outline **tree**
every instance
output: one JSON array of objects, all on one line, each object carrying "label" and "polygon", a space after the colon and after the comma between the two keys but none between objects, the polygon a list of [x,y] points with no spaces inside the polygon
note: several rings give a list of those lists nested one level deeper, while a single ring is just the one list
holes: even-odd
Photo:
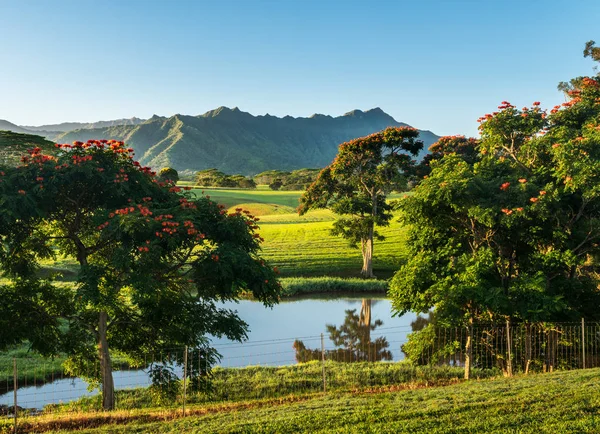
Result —
[{"label": "tree", "polygon": [[276,178],[278,179],[275,179],[268,185],[270,189],[275,191],[279,190],[282,186],[283,184],[281,180],[282,179]]},{"label": "tree", "polygon": [[159,180],[164,181],[173,181],[171,182],[176,183],[179,181],[179,177],[178,172],[174,169],[170,167],[167,167],[163,168],[159,171],[158,176]]},{"label": "tree", "polygon": [[429,147],[429,152],[417,166],[415,170],[417,177],[419,180],[428,175],[431,171],[430,165],[432,160],[440,160],[446,155],[455,153],[459,155],[467,162],[471,164],[475,162],[478,153],[476,149],[478,144],[478,140],[474,138],[467,138],[461,135],[443,136]]},{"label": "tree", "polygon": [[[374,341],[370,333],[384,324],[380,319],[371,321],[371,311],[372,299],[362,299],[361,312],[357,314],[356,309],[346,310],[345,322],[339,327],[328,324],[326,328],[330,338],[336,348],[332,350],[326,350],[325,357],[336,361],[351,362],[392,360],[393,356],[389,349],[389,343],[384,336],[378,336]],[[296,355],[296,360],[300,363],[322,359],[322,349],[309,349],[301,340],[296,340],[293,345]]]},{"label": "tree", "polygon": [[[402,200],[402,221],[410,227],[408,261],[393,277],[390,293],[395,310],[400,314],[409,310],[425,312],[434,307],[438,324],[472,326],[474,321],[520,321],[526,324],[549,321],[572,321],[584,316],[592,320],[599,317],[596,307],[600,302],[596,265],[599,253],[600,225],[600,115],[600,85],[594,78],[583,77],[579,89],[570,91],[570,101],[553,108],[547,117],[537,101],[529,108],[518,109],[506,101],[499,106],[499,111],[480,118],[481,141],[476,147],[478,154],[473,163],[455,152],[431,163],[432,172],[415,190],[415,194]],[[502,366],[510,375],[511,363],[509,359]],[[525,354],[526,370],[532,354]],[[467,337],[467,355],[471,343]]]},{"label": "tree", "polygon": [[[5,275],[13,279],[16,291],[23,286],[21,282],[34,282],[40,290],[30,289],[24,301],[44,310],[38,314],[48,320],[35,326],[29,335],[38,336],[46,322],[51,326],[45,334],[54,334],[53,342],[69,355],[66,367],[74,374],[83,375],[102,384],[103,409],[114,408],[114,390],[112,378],[111,351],[117,351],[127,356],[132,364],[142,365],[147,354],[168,354],[167,348],[188,346],[203,349],[207,360],[214,361],[216,355],[206,335],[223,336],[236,340],[245,339],[247,326],[235,312],[218,306],[217,302],[237,299],[241,291],[249,291],[267,306],[277,302],[279,287],[272,269],[258,257],[260,238],[254,218],[243,211],[227,214],[223,207],[204,197],[196,197],[169,183],[160,182],[149,169],[132,160],[132,148],[126,149],[122,142],[91,141],[61,146],[56,157],[43,155],[40,148],[33,149],[20,167],[5,170],[0,183],[0,243],[0,264]],[[48,280],[40,280],[37,273],[42,259],[54,258],[57,254],[74,259],[80,266],[77,283],[68,292]],[[42,345],[35,338],[31,344],[38,350]],[[59,300],[68,308],[56,309]],[[21,332],[10,326],[9,334]],[[65,327],[57,327],[59,320]]]},{"label": "tree", "polygon": [[391,191],[403,188],[407,184],[403,173],[415,164],[410,156],[416,156],[424,144],[418,139],[419,131],[409,127],[392,127],[377,133],[341,144],[335,160],[320,172],[316,180],[308,188],[301,198],[299,210],[300,215],[316,208],[328,208],[341,217],[335,221],[332,233],[343,237],[355,246],[360,244],[363,261],[361,273],[366,278],[374,277],[372,264],[374,239],[384,239],[375,229],[376,226],[386,226],[392,217],[391,207],[386,201],[386,197]]}]

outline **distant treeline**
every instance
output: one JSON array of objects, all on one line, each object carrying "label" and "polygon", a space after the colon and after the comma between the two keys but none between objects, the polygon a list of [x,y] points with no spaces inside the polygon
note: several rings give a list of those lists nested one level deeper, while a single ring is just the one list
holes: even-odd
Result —
[{"label": "distant treeline", "polygon": [[267,184],[272,190],[305,190],[316,178],[321,169],[309,169],[305,168],[290,172],[275,170],[265,171],[254,176],[253,180],[258,184]]},{"label": "distant treeline", "polygon": [[242,175],[228,175],[214,168],[196,172],[195,181],[198,186],[213,187],[227,187],[251,189],[255,188],[259,184],[265,184],[274,190],[304,190],[313,182],[321,169],[301,169],[290,172],[275,170],[266,171],[258,174],[252,178],[246,177]]},{"label": "distant treeline", "polygon": [[252,189],[257,187],[253,179],[245,177],[242,175],[228,175],[214,168],[200,171],[196,173],[196,183],[198,186],[215,187],[228,187]]}]

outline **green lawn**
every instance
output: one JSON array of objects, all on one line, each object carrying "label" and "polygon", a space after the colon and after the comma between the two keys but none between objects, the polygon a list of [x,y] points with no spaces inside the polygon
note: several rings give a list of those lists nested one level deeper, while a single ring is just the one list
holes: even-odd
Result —
[{"label": "green lawn", "polygon": [[[395,391],[387,389],[380,392],[375,390],[290,397],[286,399],[249,402],[226,406],[190,407],[191,416],[173,419],[173,415],[123,414],[118,424],[93,421],[98,428],[79,431],[89,433],[333,433],[580,433],[600,433],[600,369],[584,370],[474,381],[447,386]],[[52,432],[69,432],[57,430]]]},{"label": "green lawn", "polygon": [[[280,269],[283,276],[311,276],[322,275],[350,277],[359,275],[362,264],[362,258],[359,249],[350,247],[347,241],[339,237],[333,237],[329,232],[335,217],[328,210],[310,212],[301,218],[294,214],[284,214],[263,216],[259,222],[261,234],[264,240],[262,256]],[[404,242],[406,235],[406,230],[393,220],[389,227],[381,228],[381,233],[386,236],[386,241],[375,242],[374,251],[374,272],[380,278],[389,278],[400,266],[404,259]]]},{"label": "green lawn", "polygon": [[210,199],[229,207],[245,203],[261,203],[281,205],[290,207],[294,209],[298,207],[300,197],[304,191],[274,191],[265,186],[260,186],[256,189],[238,189],[210,188],[194,189],[193,192],[198,195],[203,194],[210,197]]},{"label": "green lawn", "polygon": [[[281,270],[282,276],[320,276],[324,275],[348,277],[358,276],[362,265],[362,259],[359,250],[348,245],[347,241],[339,237],[332,237],[329,232],[336,217],[329,210],[316,210],[300,217],[294,210],[303,191],[273,191],[264,186],[260,186],[255,190],[229,189],[216,189],[192,190],[198,195],[202,191],[212,199],[230,208],[242,207],[259,216],[260,233],[265,240],[262,255]],[[385,241],[375,243],[374,266],[375,274],[380,278],[389,278],[405,259],[403,248],[406,232],[394,219],[389,227],[381,229],[381,233],[387,237]],[[403,194],[391,194],[390,199],[400,198]]]}]

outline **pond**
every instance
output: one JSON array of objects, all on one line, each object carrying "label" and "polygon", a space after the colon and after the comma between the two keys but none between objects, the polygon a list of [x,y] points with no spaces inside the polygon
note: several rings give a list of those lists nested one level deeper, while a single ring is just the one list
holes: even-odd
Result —
[{"label": "pond", "polygon": [[[285,300],[272,308],[265,308],[261,303],[245,300],[235,303],[226,303],[226,307],[237,310],[250,327],[249,339],[242,344],[222,339],[213,339],[214,346],[222,356],[220,367],[240,367],[252,365],[288,365],[321,357],[321,334],[324,334],[324,346],[327,358],[343,361],[362,360],[389,360],[398,361],[403,359],[401,347],[411,329],[410,324],[415,318],[414,313],[398,317],[392,317],[390,300],[353,297]],[[49,403],[67,402],[81,397],[95,395],[98,391],[88,392],[86,383],[80,379],[67,378],[35,387],[19,388],[18,405],[28,408],[40,408]],[[147,374],[141,370],[125,370],[114,373],[115,387],[119,389],[148,386],[149,382]],[[13,405],[13,392],[0,395],[0,405]]]}]

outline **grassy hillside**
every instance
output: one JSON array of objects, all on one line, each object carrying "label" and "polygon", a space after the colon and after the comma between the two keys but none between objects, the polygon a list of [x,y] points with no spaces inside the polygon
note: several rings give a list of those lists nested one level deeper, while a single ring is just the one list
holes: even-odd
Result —
[{"label": "grassy hillside", "polygon": [[[350,246],[347,241],[339,237],[332,237],[329,232],[336,216],[328,210],[316,210],[300,216],[294,211],[303,192],[299,191],[273,191],[261,185],[257,190],[213,189],[193,190],[197,194],[203,194],[231,209],[240,207],[260,215],[259,232],[264,239],[262,256],[280,269],[282,276],[317,276],[324,275],[350,277],[359,275],[362,264],[362,259],[359,250]],[[389,227],[381,228],[381,233],[386,236],[386,240],[375,244],[374,269],[378,278],[388,278],[397,270],[404,260],[403,248],[406,231],[394,219]],[[398,198],[402,194],[394,194],[391,198]]]},{"label": "grassy hillside", "polygon": [[298,207],[300,198],[303,192],[301,191],[274,191],[265,186],[261,186],[255,190],[215,188],[209,188],[195,189],[194,194],[201,195],[210,196],[211,200],[215,201],[228,207],[237,206],[244,204],[269,204],[288,207],[294,210]]},{"label": "grassy hillside", "polygon": [[[405,124],[398,122],[378,108],[366,111],[355,110],[338,117],[315,115],[308,118],[278,117],[267,115],[257,117],[234,108],[221,107],[199,116],[176,115],[169,118],[154,117],[138,125],[122,125],[91,129],[81,129],[51,136],[58,142],[85,141],[89,139],[112,139],[123,140],[134,148],[138,159],[144,164],[155,168],[172,167],[180,171],[196,171],[214,167],[225,173],[239,173],[250,176],[269,169],[290,170],[306,167],[323,167],[331,162],[335,156],[340,143],[381,130],[389,126],[400,126]],[[422,139],[425,143],[425,150],[439,137],[428,131],[422,131]]]},{"label": "grassy hillside", "polygon": [[[248,401],[239,403],[192,406],[187,417],[165,411],[123,412],[112,415],[79,415],[80,420],[71,423],[86,433],[355,433],[598,433],[600,429],[600,369],[584,370],[466,382],[448,386],[396,391],[392,388],[370,389],[348,393],[315,394],[302,396],[296,395],[275,399]],[[68,428],[48,431],[47,426],[68,427],[68,422],[62,424],[56,419],[51,423],[34,425],[36,432],[69,433]],[[81,429],[82,424],[98,428],[92,429]]]},{"label": "grassy hillside", "polygon": [[40,147],[47,153],[51,153],[55,152],[54,143],[45,139],[40,136],[28,134],[24,134],[8,131],[0,130],[0,166],[13,166],[19,164],[21,156],[26,155],[27,150],[36,147]]}]

